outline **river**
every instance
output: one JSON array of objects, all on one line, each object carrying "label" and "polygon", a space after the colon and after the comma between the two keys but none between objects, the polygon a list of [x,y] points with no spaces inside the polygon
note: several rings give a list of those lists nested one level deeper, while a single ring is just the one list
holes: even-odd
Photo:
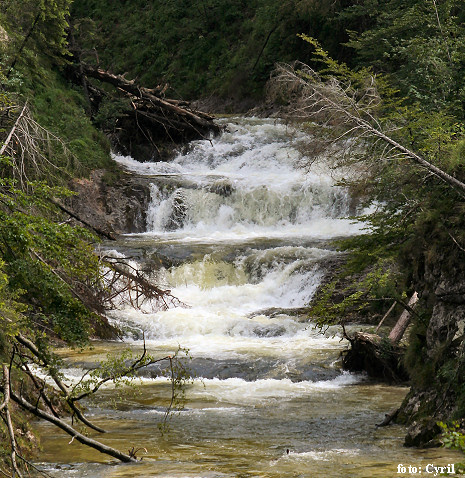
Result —
[{"label": "river", "polygon": [[194,142],[171,163],[138,163],[130,158],[114,157],[121,165],[133,173],[153,177],[147,233],[124,236],[117,244],[103,244],[109,253],[123,255],[140,264],[156,264],[156,279],[189,307],[175,307],[166,311],[136,310],[126,306],[111,312],[110,319],[127,332],[123,342],[100,342],[85,352],[61,350],[67,362],[66,374],[70,380],[106,356],[128,348],[140,352],[144,334],[149,352],[158,357],[174,352],[179,346],[189,349],[190,367],[195,377],[186,388],[186,407],[171,419],[169,432],[162,435],[158,429],[170,397],[170,384],[151,368],[144,373],[138,393],[120,396],[111,388],[104,389],[97,399],[86,403],[90,418],[111,433],[96,438],[124,451],[136,446],[143,462],[128,465],[118,463],[71,440],[44,423],[38,426],[44,436],[40,466],[52,476],[93,477],[378,477],[397,476],[397,464],[424,466],[429,463],[443,466],[458,460],[455,454],[442,450],[419,450],[402,448],[404,429],[396,425],[379,429],[374,425],[401,402],[408,388],[374,383],[362,375],[345,373],[340,370],[339,353],[347,346],[334,327],[323,334],[301,316],[292,312],[308,304],[324,276],[326,263],[337,255],[330,240],[359,233],[362,226],[345,218],[356,211],[356,205],[345,190],[335,185],[334,173],[327,164],[311,163],[298,146],[308,140],[303,132],[291,130],[279,121],[251,118],[228,118],[227,129],[218,139]]}]

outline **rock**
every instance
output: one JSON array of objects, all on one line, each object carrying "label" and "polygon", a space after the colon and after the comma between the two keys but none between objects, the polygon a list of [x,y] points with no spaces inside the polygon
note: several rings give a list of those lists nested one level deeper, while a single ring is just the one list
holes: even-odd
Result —
[{"label": "rock", "polygon": [[177,190],[174,194],[172,198],[172,211],[167,223],[165,226],[166,230],[171,231],[182,228],[185,220],[187,211],[187,207],[185,202],[185,198],[181,190]]},{"label": "rock", "polygon": [[405,440],[404,445],[408,447],[436,447],[440,446],[440,442],[437,437],[441,431],[435,420],[424,418],[420,420],[413,422],[409,428]]},{"label": "rock", "polygon": [[89,179],[74,179],[69,187],[78,194],[68,200],[67,204],[72,211],[92,225],[104,230],[119,234],[144,232],[146,228],[146,212],[150,199],[150,179],[121,172],[118,178],[110,183],[106,181],[106,171],[98,170],[92,172]]},{"label": "rock", "polygon": [[213,193],[217,194],[223,197],[228,197],[232,195],[235,190],[235,188],[228,182],[218,182],[209,187],[209,191]]},{"label": "rock", "polygon": [[419,335],[421,348],[417,348],[415,353],[421,357],[411,374],[412,386],[410,391],[400,408],[397,421],[408,426],[408,431],[405,441],[406,446],[434,446],[438,443],[436,439],[441,430],[436,424],[440,421],[450,421],[460,415],[464,405],[460,390],[465,388],[465,377],[463,373],[465,314],[465,263],[462,251],[452,245],[442,251],[420,250],[413,260],[416,267],[413,279],[415,288],[420,291],[423,308],[430,313],[425,335]]}]

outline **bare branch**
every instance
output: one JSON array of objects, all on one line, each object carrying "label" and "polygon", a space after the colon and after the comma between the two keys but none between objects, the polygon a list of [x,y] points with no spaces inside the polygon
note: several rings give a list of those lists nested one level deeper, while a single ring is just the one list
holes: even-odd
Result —
[{"label": "bare branch", "polygon": [[329,127],[336,126],[346,131],[354,131],[358,129],[363,133],[367,133],[368,137],[379,138],[406,157],[427,170],[460,192],[465,192],[465,184],[428,161],[416,153],[396,141],[384,131],[376,117],[376,109],[381,101],[375,87],[374,77],[370,85],[362,92],[355,90],[349,85],[345,85],[335,78],[331,78],[325,81],[310,67],[302,63],[297,63],[293,65],[278,65],[270,87],[271,93],[275,95],[284,94],[289,98],[294,107],[293,114],[298,117],[312,120]]},{"label": "bare branch", "polygon": [[11,395],[10,380],[10,375],[8,366],[5,364],[3,364],[3,383],[2,390],[4,397],[4,403],[0,406],[0,410],[4,410],[4,418],[8,431],[10,439],[11,451],[11,460],[13,471],[13,476],[16,472],[19,478],[23,477],[22,476],[17,465],[16,458],[17,451],[16,444],[16,440],[13,426],[10,413],[9,406],[10,399]]},{"label": "bare branch", "polygon": [[130,265],[127,261],[107,256],[101,256],[102,263],[107,269],[103,277],[105,283],[108,289],[103,299],[110,307],[116,307],[116,299],[123,303],[125,302],[135,308],[139,309],[145,304],[154,302],[151,308],[166,310],[171,306],[180,306],[187,307],[179,299],[172,295],[170,290],[162,289],[157,286],[147,279],[143,272]]},{"label": "bare branch", "polygon": [[21,396],[12,391],[11,392],[11,399],[14,401],[24,409],[36,416],[49,422],[61,429],[81,443],[95,449],[100,452],[111,456],[125,462],[134,462],[138,460],[117,450],[101,443],[95,440],[85,436],[79,432],[62,420],[34,406]]},{"label": "bare branch", "polygon": [[[64,176],[70,175],[65,171],[70,163],[78,164],[77,159],[67,147],[64,141],[36,122],[33,117],[27,102],[26,102],[11,129],[0,151],[0,155],[7,155],[10,159],[10,164],[13,178],[17,180],[23,189],[27,189],[29,180],[33,178],[38,179],[53,177],[58,180]],[[65,161],[63,165],[55,164],[58,151]]]},{"label": "bare branch", "polygon": [[71,398],[69,391],[65,384],[62,381],[57,373],[50,367],[47,359],[40,351],[33,342],[28,339],[19,333],[16,337],[17,341],[30,350],[39,361],[42,366],[49,367],[50,376],[64,396],[64,399],[79,420],[87,426],[101,433],[105,433],[105,430],[92,423],[83,415],[81,411]]}]

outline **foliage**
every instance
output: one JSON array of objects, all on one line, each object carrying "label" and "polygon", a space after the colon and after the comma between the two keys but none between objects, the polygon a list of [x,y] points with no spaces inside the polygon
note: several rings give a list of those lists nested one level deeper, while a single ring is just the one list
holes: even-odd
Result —
[{"label": "foliage", "polygon": [[[0,157],[0,361],[11,364],[0,380],[0,410],[6,424],[10,419],[14,428],[0,427],[0,461],[18,473],[13,457],[28,458],[26,451],[37,444],[30,432],[23,411],[48,413],[58,421],[61,414],[70,414],[87,426],[93,427],[83,415],[76,396],[69,396],[60,372],[62,364],[50,347],[50,339],[64,341],[73,346],[85,347],[96,328],[111,328],[103,317],[104,293],[111,294],[103,279],[102,261],[94,252],[95,235],[65,218],[59,204],[72,194],[64,186],[72,176],[85,174],[92,168],[106,166],[111,169],[108,142],[85,115],[86,105],[83,94],[66,83],[55,65],[62,64],[66,51],[65,32],[68,1],[18,2],[12,0],[0,5],[0,20],[11,32],[8,43],[0,45],[2,51],[0,105],[0,139],[8,144],[0,143],[5,154]],[[132,377],[129,362],[143,368],[153,362],[153,358],[136,359],[125,356],[111,359],[112,364],[101,364],[100,381],[112,380],[124,386]],[[177,394],[184,382],[177,374],[177,356],[164,359],[171,366],[174,389]],[[59,387],[59,393],[53,391],[35,373],[40,368]],[[10,399],[5,390],[8,374],[10,379]],[[121,454],[123,460],[134,460],[135,456]],[[164,292],[153,286],[160,295]]]},{"label": "foliage", "polygon": [[[454,421],[449,424],[442,422],[438,422],[438,426],[442,429],[442,442],[445,447],[451,449],[460,451],[465,454],[465,435],[463,429],[461,425],[458,421]],[[461,474],[465,474],[465,463],[456,463],[456,469],[457,473]]]},{"label": "foliage", "polygon": [[[189,376],[186,366],[179,356],[181,350],[172,356],[156,358],[145,352],[137,358],[129,351],[101,363],[95,370],[85,373],[79,382],[72,388],[65,384],[61,373],[62,363],[50,348],[49,337],[58,337],[73,345],[83,346],[87,344],[93,326],[101,320],[99,315],[102,305],[98,294],[105,289],[101,260],[94,252],[92,243],[96,239],[86,229],[60,221],[61,215],[56,207],[57,199],[71,194],[66,189],[37,181],[27,183],[26,188],[18,188],[15,179],[5,178],[0,180],[0,325],[0,360],[10,363],[10,375],[14,380],[9,387],[14,401],[19,407],[44,418],[44,413],[60,424],[62,408],[86,426],[99,431],[82,413],[79,401],[96,393],[104,383],[110,382],[119,388],[131,385],[139,370],[155,363],[164,362],[168,364],[168,375],[172,384],[172,400],[167,410],[165,423],[172,409],[179,409],[183,402],[183,388]],[[58,394],[48,389],[45,382],[36,375],[37,368],[53,381],[59,390]],[[0,435],[8,436],[12,443],[21,443],[14,430],[7,432],[0,427]],[[135,454],[126,455],[114,450],[112,455],[124,461],[136,460]],[[3,380],[0,384],[0,397],[8,403],[4,385],[7,381],[4,368]],[[22,420],[20,411],[7,416],[17,425]],[[0,461],[9,448],[0,449]],[[67,432],[74,436],[77,432],[72,428]],[[15,455],[15,447],[11,445],[11,456]],[[11,413],[8,406],[3,413]]]},{"label": "foliage", "polygon": [[305,31],[310,34],[323,36],[334,46],[333,51],[338,52],[337,38],[345,33],[330,21],[337,2],[304,0],[252,0],[192,0],[153,2],[149,4],[140,0],[129,2],[110,2],[106,0],[84,0],[73,4],[72,20],[77,32],[77,39],[84,52],[84,58],[89,62],[99,61],[101,66],[118,73],[129,72],[130,77],[138,77],[141,83],[150,86],[169,83],[176,95],[190,99],[214,94],[226,97],[258,97],[276,61],[290,60],[297,57],[303,60],[308,59],[309,49],[296,36],[297,31]]},{"label": "foliage", "polygon": [[[0,112],[5,110],[7,101],[22,104],[27,100],[37,123],[62,140],[71,155],[64,154],[56,149],[51,153],[56,164],[62,166],[67,163],[65,170],[68,174],[81,176],[89,173],[90,169],[100,167],[113,168],[109,153],[109,142],[102,133],[95,128],[86,114],[87,104],[81,89],[72,87],[63,77],[63,65],[67,54],[67,35],[70,0],[43,0],[39,2],[27,1],[9,0],[2,3],[0,10],[0,23],[8,32],[8,41],[0,44],[0,80],[2,88],[0,94]],[[7,130],[12,124],[0,121],[0,135],[2,129]],[[34,28],[28,37],[29,27],[34,24]],[[10,113],[7,118],[14,118]]]},{"label": "foliage", "polygon": [[67,340],[76,343],[86,342],[90,327],[91,314],[73,292],[68,284],[73,283],[91,284],[98,280],[99,264],[88,242],[91,237],[86,230],[53,220],[57,215],[56,206],[51,202],[56,198],[70,193],[60,188],[52,187],[40,182],[30,183],[27,192],[20,190],[14,181],[9,179],[0,179],[0,250],[8,280],[9,288],[22,292],[20,296],[24,304],[29,304],[30,320],[37,326],[48,327]]},{"label": "foliage", "polygon": [[[309,310],[310,317],[321,327],[337,323],[342,324],[356,320],[369,320],[366,314],[376,314],[386,309],[401,293],[393,285],[399,275],[394,264],[389,260],[383,261],[379,258],[373,257],[369,259],[366,254],[357,254],[354,250],[350,259],[332,281],[325,285],[311,304]],[[355,264],[362,258],[362,264]]]},{"label": "foliage", "polygon": [[[65,141],[66,146],[75,159],[74,163],[69,163],[67,169],[72,176],[80,176],[87,175],[91,169],[100,168],[113,169],[114,165],[110,158],[110,145],[108,139],[93,125],[91,120],[86,114],[86,103],[81,91],[69,85],[60,73],[55,70],[45,59],[42,64],[36,65],[33,70],[23,66],[20,71],[24,79],[19,90],[23,97],[31,98],[31,105],[34,115],[39,123]],[[64,156],[55,154],[54,161],[64,163]]]},{"label": "foliage", "polygon": [[0,20],[4,21],[12,38],[9,47],[13,65],[18,59],[17,54],[22,52],[25,42],[31,41],[28,47],[33,47],[35,51],[41,52],[56,58],[67,54],[67,37],[66,30],[68,26],[67,19],[69,15],[69,10],[72,0],[4,0],[0,8]]},{"label": "foliage", "polygon": [[[392,86],[389,77],[373,75],[371,67],[365,67],[356,71],[334,60],[314,39],[301,35],[304,40],[315,47],[315,61],[323,66],[316,72],[305,65],[298,64],[292,68],[280,68],[274,80],[274,87],[291,103],[290,115],[302,115],[314,137],[324,145],[318,149],[324,156],[330,148],[336,168],[349,167],[361,173],[348,175],[341,183],[365,199],[364,206],[370,206],[373,212],[360,216],[359,220],[364,222],[368,233],[348,239],[339,245],[351,252],[344,274],[348,275],[365,271],[355,284],[337,291],[345,297],[334,302],[331,298],[338,280],[329,285],[320,296],[321,302],[312,308],[320,323],[325,316],[327,323],[331,323],[346,312],[365,307],[374,312],[372,305],[367,299],[374,283],[391,290],[389,297],[399,299],[412,287],[412,270],[410,263],[413,256],[417,263],[426,250],[453,246],[451,238],[460,246],[463,235],[463,201],[460,193],[453,188],[436,180],[435,167],[463,182],[463,158],[458,158],[456,151],[462,149],[463,127],[458,119],[448,109],[426,110],[411,97],[405,98]],[[424,170],[421,162],[417,165],[410,160],[420,156],[428,162]],[[385,270],[384,276],[370,280],[371,274],[377,270]],[[399,149],[395,144],[408,145],[409,151]],[[427,172],[431,165],[432,175]]]},{"label": "foliage", "polygon": [[423,108],[430,111],[446,108],[454,111],[463,118],[463,101],[465,92],[462,81],[465,65],[464,16],[462,1],[450,0],[425,2],[421,0],[390,0],[386,2],[366,0],[360,2],[355,2],[341,13],[341,18],[350,21],[359,27],[352,31],[347,45],[354,48],[357,52],[358,64],[370,64],[378,71],[389,73],[393,81],[410,100],[421,102]]}]

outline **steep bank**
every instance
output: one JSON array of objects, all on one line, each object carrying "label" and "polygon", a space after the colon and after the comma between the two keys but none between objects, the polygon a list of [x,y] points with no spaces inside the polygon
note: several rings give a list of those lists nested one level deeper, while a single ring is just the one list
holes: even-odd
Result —
[{"label": "steep bank", "polygon": [[465,252],[450,240],[447,249],[425,250],[414,258],[414,279],[421,294],[421,299],[427,312],[426,320],[416,320],[410,335],[410,346],[405,360],[410,372],[412,387],[400,409],[398,421],[409,426],[405,443],[410,446],[424,446],[433,443],[440,430],[436,422],[462,419],[465,413],[465,363],[464,338],[465,316]]}]

